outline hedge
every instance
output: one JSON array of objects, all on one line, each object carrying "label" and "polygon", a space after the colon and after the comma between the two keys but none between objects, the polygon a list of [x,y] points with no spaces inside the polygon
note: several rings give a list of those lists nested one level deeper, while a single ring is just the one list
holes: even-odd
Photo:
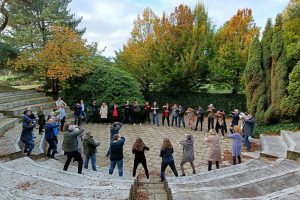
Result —
[{"label": "hedge", "polygon": [[276,134],[274,135],[280,134],[280,131],[283,130],[293,131],[300,130],[300,123],[286,123],[284,124],[280,123],[282,124],[266,125],[259,125],[255,126],[254,131],[253,137],[254,137],[258,138],[260,134]]}]

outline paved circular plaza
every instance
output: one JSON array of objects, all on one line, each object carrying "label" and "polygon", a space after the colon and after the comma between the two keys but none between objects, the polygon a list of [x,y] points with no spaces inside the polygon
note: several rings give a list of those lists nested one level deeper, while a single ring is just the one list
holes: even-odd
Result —
[{"label": "paved circular plaza", "polygon": [[[178,142],[183,138],[183,134],[193,134],[195,141],[194,147],[195,151],[195,167],[202,167],[206,169],[208,153],[209,150],[207,144],[204,140],[208,133],[205,126],[203,131],[196,131],[185,128],[172,127],[151,125],[146,124],[138,125],[124,124],[119,133],[126,138],[124,149],[124,170],[128,172],[132,171],[134,156],[132,153],[132,146],[137,137],[141,137],[145,143],[150,149],[150,151],[146,152],[147,163],[149,171],[159,171],[160,169],[161,158],[159,156],[160,149],[164,138],[169,138],[173,144],[174,150],[174,158],[178,172],[182,154],[182,146]],[[109,159],[105,157],[109,146],[110,129],[110,125],[84,124],[83,126],[85,130],[90,130],[96,142],[100,141],[101,143],[97,150],[97,165],[101,167],[109,167]],[[229,138],[221,139],[222,159],[224,155],[223,152],[226,150],[231,150],[231,142]],[[186,164],[185,169],[191,169],[190,165]],[[142,170],[142,166],[140,164],[138,170]]]}]

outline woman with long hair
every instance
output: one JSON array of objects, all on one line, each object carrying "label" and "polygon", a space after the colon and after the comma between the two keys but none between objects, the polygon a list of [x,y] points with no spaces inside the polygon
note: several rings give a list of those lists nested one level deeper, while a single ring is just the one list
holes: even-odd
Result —
[{"label": "woman with long hair", "polygon": [[142,164],[145,171],[146,177],[147,177],[147,181],[149,181],[149,173],[147,168],[147,164],[145,154],[144,155],[145,150],[148,151],[150,150],[149,147],[145,146],[145,145],[142,139],[139,136],[139,139],[138,137],[133,145],[132,149],[132,153],[135,154],[134,162],[133,173],[133,177],[135,177],[137,168],[140,163]]},{"label": "woman with long hair", "polygon": [[168,165],[171,168],[175,176],[178,177],[178,173],[176,169],[174,160],[173,155],[172,155],[174,151],[173,152],[173,147],[169,139],[167,138],[166,137],[163,141],[163,143],[160,152],[160,157],[162,157],[161,170],[161,175],[160,173],[161,181],[162,183],[165,179],[165,171]]}]

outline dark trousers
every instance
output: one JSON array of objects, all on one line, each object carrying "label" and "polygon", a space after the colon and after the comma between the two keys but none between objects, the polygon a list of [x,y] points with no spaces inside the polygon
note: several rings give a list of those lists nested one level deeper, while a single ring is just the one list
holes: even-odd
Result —
[{"label": "dark trousers", "polygon": [[145,111],[144,116],[145,121],[147,122],[147,120],[150,125],[150,112],[149,111]]},{"label": "dark trousers", "polygon": [[130,114],[128,113],[124,113],[124,115],[122,123],[131,123],[132,120]]},{"label": "dark trousers", "polygon": [[75,125],[81,125],[81,116],[79,115],[74,115],[75,121],[75,123],[74,121]]},{"label": "dark trousers", "polygon": [[39,127],[39,134],[41,134],[43,130],[44,126],[44,124],[40,124]]},{"label": "dark trousers", "polygon": [[238,158],[238,162],[240,165],[241,161],[241,157],[239,156],[233,156],[233,165],[236,165],[236,157]]},{"label": "dark trousers", "polygon": [[116,122],[118,122],[118,116],[113,116],[113,120],[112,118],[113,123]]},{"label": "dark trousers", "polygon": [[[212,169],[212,161],[208,161],[208,171],[211,171]],[[219,161],[214,162],[216,163],[216,168],[219,169]]]},{"label": "dark trousers", "polygon": [[164,127],[165,118],[167,122],[168,127],[170,124],[169,116],[167,117],[163,115],[162,118],[162,124]]},{"label": "dark trousers", "polygon": [[197,130],[198,126],[199,121],[200,123],[200,131],[202,131],[203,125],[203,121],[201,121],[197,120],[195,130]]},{"label": "dark trousers", "polygon": [[63,117],[63,119],[61,119],[60,124],[61,122],[60,129],[62,133],[63,131],[63,129],[65,122],[66,117]]},{"label": "dark trousers", "polygon": [[218,134],[220,129],[223,136],[224,136],[224,130],[225,132],[224,128],[224,125],[219,125],[219,124],[217,121],[216,127],[216,131]]},{"label": "dark trousers", "polygon": [[103,126],[104,122],[106,122],[107,125],[108,123],[108,118],[101,118],[101,122]]},{"label": "dark trousers", "polygon": [[92,115],[92,123],[99,123],[99,114],[97,112],[93,112]]},{"label": "dark trousers", "polygon": [[174,123],[175,120],[175,126],[177,127],[178,116],[172,116],[172,127]]},{"label": "dark trousers", "polygon": [[77,151],[73,151],[75,152],[66,152],[67,156],[67,160],[64,166],[63,170],[66,171],[67,171],[67,170],[72,159],[73,158],[75,159],[73,160],[78,162],[78,174],[82,174],[83,162],[83,160],[80,153]]},{"label": "dark trousers", "polygon": [[133,123],[141,123],[140,114],[140,112],[134,112],[133,117],[134,117],[133,121],[135,122]]},{"label": "dark trousers", "polygon": [[[49,140],[47,140],[47,141],[49,145],[47,153],[47,157],[54,158],[55,154],[56,152],[57,154],[57,144],[55,140],[53,139]],[[52,150],[52,154],[51,152]]]},{"label": "dark trousers", "polygon": [[208,132],[210,129],[214,129],[214,118],[212,117],[208,117]]},{"label": "dark trousers", "polygon": [[171,166],[170,167],[176,177],[178,177],[178,173],[176,169],[174,160],[173,160],[169,162],[166,162],[162,161],[161,166],[161,171],[160,175],[161,181],[162,183],[165,179],[165,171],[167,167],[167,166]]},{"label": "dark trousers", "polygon": [[133,177],[135,177],[137,168],[140,163],[141,163],[145,171],[145,173],[148,180],[149,178],[149,174],[147,166],[146,160],[141,161],[141,162],[134,160],[133,175]]}]

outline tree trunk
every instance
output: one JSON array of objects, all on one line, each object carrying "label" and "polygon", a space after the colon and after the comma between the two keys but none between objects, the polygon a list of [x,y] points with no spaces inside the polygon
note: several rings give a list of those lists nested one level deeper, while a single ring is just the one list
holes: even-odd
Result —
[{"label": "tree trunk", "polygon": [[2,24],[0,26],[0,33],[5,29],[8,23],[9,15],[8,11],[5,7],[6,3],[10,0],[4,0],[1,5],[0,9],[0,13],[4,16],[4,20]]},{"label": "tree trunk", "polygon": [[232,93],[234,95],[238,93],[239,87],[239,81],[240,77],[238,76],[240,76],[239,69],[236,69],[236,75],[233,81],[232,90],[231,94]]}]

